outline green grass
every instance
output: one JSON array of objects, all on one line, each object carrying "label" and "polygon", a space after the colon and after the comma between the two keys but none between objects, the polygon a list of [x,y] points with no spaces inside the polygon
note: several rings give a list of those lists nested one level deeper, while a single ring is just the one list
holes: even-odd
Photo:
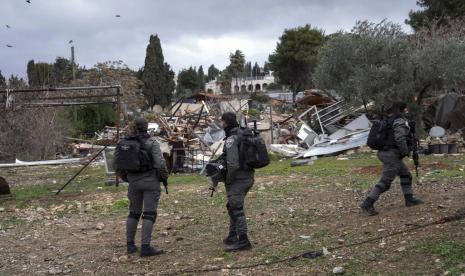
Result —
[{"label": "green grass", "polygon": [[119,199],[114,201],[112,207],[117,211],[124,210],[122,211],[127,211],[128,205],[129,207],[129,203],[128,199]]},{"label": "green grass", "polygon": [[450,240],[445,239],[435,242],[431,242],[427,245],[427,249],[433,254],[441,258],[443,265],[443,269],[451,272],[450,276],[451,275],[459,275],[465,272],[465,267],[459,267],[459,265],[465,266],[465,240]]},{"label": "green grass", "polygon": [[[382,166],[373,153],[356,153],[348,156],[349,160],[337,160],[337,157],[320,157],[311,165],[291,167],[292,159],[282,159],[276,154],[271,155],[272,163],[267,167],[257,170],[256,177],[293,176],[294,178],[285,179],[283,183],[276,183],[265,188],[274,192],[284,192],[293,190],[301,184],[298,180],[298,176],[305,176],[309,186],[328,185],[335,185],[359,189],[365,189],[371,187],[380,176],[359,173],[355,170],[368,166]],[[12,184],[12,191],[16,200],[25,200],[53,195],[52,191],[59,189],[73,174],[79,170],[79,166],[58,166],[53,168],[47,167],[37,167],[21,169],[12,175],[4,173],[7,178],[13,178],[13,182],[23,182],[23,179],[29,178],[42,184],[29,186],[23,185],[16,186]],[[118,192],[125,190],[125,186],[117,188],[113,186],[106,186],[104,182],[106,178],[102,166],[87,167],[72,183],[71,182],[62,194],[74,194],[99,191]],[[465,171],[459,171],[465,164],[465,156],[445,156],[440,158],[433,156],[422,156],[420,162],[426,164],[438,162],[451,167],[446,169],[430,169],[426,171],[420,171],[421,175],[431,180],[438,180],[465,177]],[[180,174],[172,175],[169,180],[169,186],[174,190],[180,187],[193,185],[202,188],[208,187],[209,183],[207,177],[195,174]],[[411,160],[406,160],[406,163],[411,165]]]}]

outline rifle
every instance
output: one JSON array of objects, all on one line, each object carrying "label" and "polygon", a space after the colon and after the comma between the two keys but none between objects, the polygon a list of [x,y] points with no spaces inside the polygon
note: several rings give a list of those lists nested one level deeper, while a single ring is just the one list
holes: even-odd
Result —
[{"label": "rifle", "polygon": [[216,192],[216,187],[217,187],[219,182],[214,182],[212,179],[212,184],[209,188],[210,191],[211,189],[210,197],[213,197],[215,190]]},{"label": "rifle", "polygon": [[419,174],[418,169],[420,165],[419,160],[419,153],[418,155],[419,147],[419,140],[416,133],[416,125],[415,121],[411,121],[409,124],[410,126],[412,138],[412,158],[414,162],[416,175],[417,179],[417,184],[420,184],[419,178]]}]

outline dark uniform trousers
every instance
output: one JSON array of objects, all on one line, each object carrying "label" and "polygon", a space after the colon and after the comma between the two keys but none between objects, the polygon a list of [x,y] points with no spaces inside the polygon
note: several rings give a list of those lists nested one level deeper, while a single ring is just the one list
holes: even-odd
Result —
[{"label": "dark uniform trousers", "polygon": [[400,182],[403,194],[406,195],[410,195],[413,193],[412,188],[412,176],[409,170],[402,160],[399,154],[394,150],[388,150],[386,151],[378,151],[378,158],[383,164],[383,171],[381,179],[379,181],[371,191],[368,197],[376,201],[381,194],[389,190],[391,185],[397,175],[400,177]]},{"label": "dark uniform trousers", "polygon": [[229,229],[231,233],[237,233],[237,235],[243,235],[247,234],[248,229],[247,228],[246,215],[245,217],[244,208],[245,198],[248,192],[254,184],[253,175],[252,177],[235,179],[231,184],[225,185],[227,194],[227,208],[230,220],[230,227]]}]

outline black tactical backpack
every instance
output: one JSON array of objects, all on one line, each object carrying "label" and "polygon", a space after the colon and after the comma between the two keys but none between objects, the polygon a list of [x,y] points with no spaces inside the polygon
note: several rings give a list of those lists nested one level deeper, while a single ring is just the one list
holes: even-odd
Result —
[{"label": "black tactical backpack", "polygon": [[151,149],[147,149],[142,141],[137,137],[133,137],[124,139],[119,142],[116,148],[118,152],[116,156],[115,164],[119,171],[123,171],[131,173],[145,172],[153,169],[153,157],[151,153]]},{"label": "black tactical backpack", "polygon": [[257,131],[252,130],[248,128],[244,128],[239,130],[239,154],[241,166],[242,169],[248,170],[261,168],[267,166],[270,162],[267,149],[264,141]]},{"label": "black tactical backpack", "polygon": [[394,145],[393,138],[393,119],[386,117],[381,118],[383,119],[373,121],[373,123],[369,133],[367,141],[367,145],[372,149],[377,150],[382,150],[386,149],[386,147]]}]

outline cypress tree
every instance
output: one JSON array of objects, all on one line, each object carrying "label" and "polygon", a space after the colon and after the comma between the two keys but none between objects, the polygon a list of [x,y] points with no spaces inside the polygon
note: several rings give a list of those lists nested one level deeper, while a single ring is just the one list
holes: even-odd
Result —
[{"label": "cypress tree", "polygon": [[144,84],[142,92],[147,101],[149,107],[153,107],[158,104],[164,107],[168,106],[170,103],[171,94],[166,89],[166,75],[164,63],[164,59],[159,37],[156,35],[151,35],[149,43],[146,50],[146,55],[144,69],[142,76],[142,80]]},{"label": "cypress tree", "polygon": [[220,71],[212,64],[208,69],[208,77],[207,81],[210,81],[214,79],[219,75]]},{"label": "cypress tree", "polygon": [[205,90],[205,75],[203,69],[203,68],[201,65],[198,70],[198,77],[199,91],[201,92]]},{"label": "cypress tree", "polygon": [[2,74],[1,69],[0,71],[0,88],[6,88],[6,79]]},{"label": "cypress tree", "polygon": [[27,71],[28,83],[30,87],[33,87],[37,82],[35,67],[35,63],[34,60],[30,60],[27,64]]}]

